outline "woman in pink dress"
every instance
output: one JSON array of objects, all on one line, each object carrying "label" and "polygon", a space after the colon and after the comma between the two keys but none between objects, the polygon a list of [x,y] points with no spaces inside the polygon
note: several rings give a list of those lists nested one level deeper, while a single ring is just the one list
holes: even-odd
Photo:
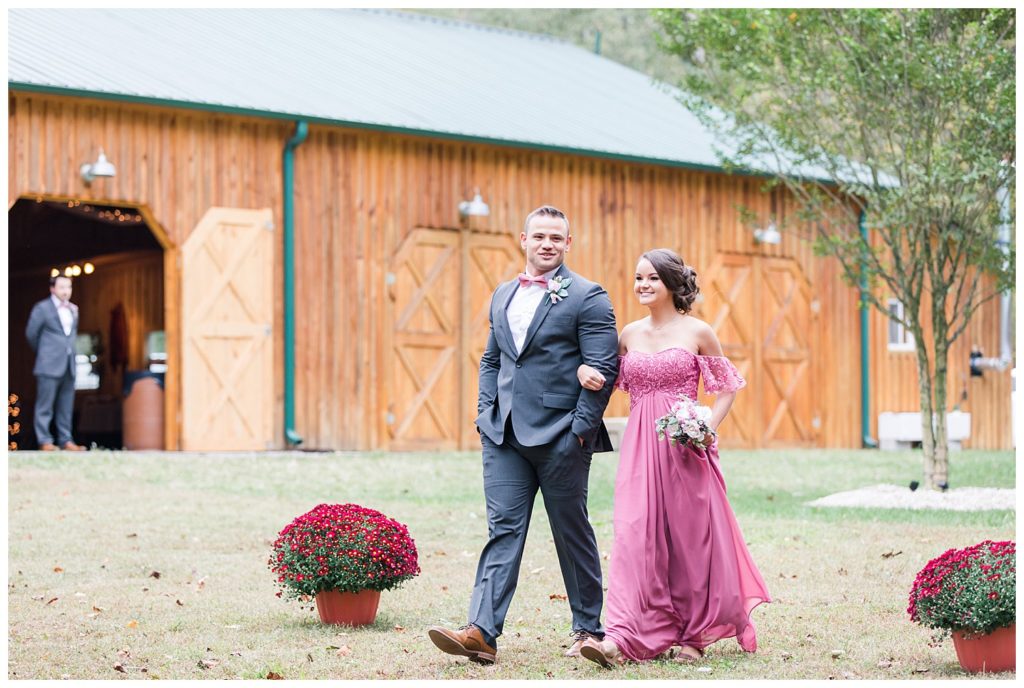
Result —
[{"label": "woman in pink dress", "polygon": [[[644,253],[637,266],[634,291],[641,304],[650,308],[650,316],[627,325],[620,335],[620,373],[616,386],[630,394],[630,413],[622,443],[615,490],[613,523],[614,533],[606,607],[606,634],[604,640],[588,639],[581,648],[581,655],[608,668],[628,660],[642,661],[660,656],[674,646],[680,646],[677,662],[702,658],[705,647],[720,639],[734,637],[746,652],[756,651],[756,632],[750,617],[753,607],[770,600],[766,586],[751,557],[727,499],[714,435],[704,438],[705,451],[657,439],[656,420],[667,413],[680,393],[696,400],[699,378],[706,392],[717,394],[709,424],[713,430],[720,426],[745,381],[725,356],[712,327],[688,313],[698,292],[695,273],[671,250],[658,249]],[[605,381],[599,372],[585,365],[577,371],[582,386],[599,390]]]}]

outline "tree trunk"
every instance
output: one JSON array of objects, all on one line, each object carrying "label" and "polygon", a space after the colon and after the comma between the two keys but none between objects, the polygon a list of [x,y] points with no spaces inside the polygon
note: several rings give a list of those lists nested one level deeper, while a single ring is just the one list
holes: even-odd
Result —
[{"label": "tree trunk", "polygon": [[932,480],[928,485],[933,489],[945,489],[940,486],[948,485],[948,439],[946,409],[948,350],[941,342],[936,345],[935,360],[934,397],[935,431],[934,438],[934,451]]},{"label": "tree trunk", "polygon": [[930,373],[926,352],[922,351],[923,344],[919,338],[917,355],[922,431],[922,446],[924,465],[924,486],[929,489],[936,489],[937,482],[935,478],[936,469],[935,456],[936,439],[933,418],[932,379]]}]

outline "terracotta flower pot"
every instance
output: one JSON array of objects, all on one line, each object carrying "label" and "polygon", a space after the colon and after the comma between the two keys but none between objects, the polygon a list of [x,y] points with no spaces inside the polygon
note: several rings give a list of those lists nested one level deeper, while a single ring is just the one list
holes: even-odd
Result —
[{"label": "terracotta flower pot", "polygon": [[323,624],[342,624],[356,626],[372,624],[376,617],[380,596],[380,591],[372,590],[364,590],[357,593],[341,592],[334,590],[318,592],[315,598],[318,613]]},{"label": "terracotta flower pot", "polygon": [[965,637],[964,632],[954,631],[952,635],[958,659],[963,669],[971,673],[1011,671],[1015,670],[1015,624],[995,630],[989,634],[973,637]]}]

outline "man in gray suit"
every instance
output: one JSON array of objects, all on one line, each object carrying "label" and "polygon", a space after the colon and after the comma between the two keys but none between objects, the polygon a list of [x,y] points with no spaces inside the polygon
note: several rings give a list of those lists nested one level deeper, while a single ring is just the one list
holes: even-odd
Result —
[{"label": "man in gray suit", "polygon": [[34,412],[34,427],[40,451],[56,451],[58,447],[50,431],[51,421],[56,420],[57,442],[64,450],[79,451],[85,449],[72,440],[72,416],[75,387],[75,346],[78,322],[78,307],[70,302],[72,287],[71,278],[64,276],[50,277],[50,296],[36,303],[32,308],[26,329],[26,336],[36,358],[33,372],[37,380],[37,395]]},{"label": "man in gray suit", "polygon": [[[514,593],[536,493],[541,489],[572,614],[573,643],[566,655],[577,656],[584,638],[604,636],[601,624],[602,592],[600,557],[587,511],[588,475],[593,452],[612,449],[602,418],[618,374],[617,335],[614,314],[607,293],[598,285],[571,272],[562,262],[572,243],[568,220],[560,210],[544,205],[528,215],[520,240],[527,259],[526,272],[495,289],[490,306],[490,335],[480,363],[477,427],[482,441],[484,489],[487,508],[489,539],[480,556],[467,625],[453,631],[436,625],[428,630],[429,637],[440,650],[486,664],[495,662],[497,640]],[[583,390],[575,375],[581,362],[597,368],[611,382],[598,391]]]}]

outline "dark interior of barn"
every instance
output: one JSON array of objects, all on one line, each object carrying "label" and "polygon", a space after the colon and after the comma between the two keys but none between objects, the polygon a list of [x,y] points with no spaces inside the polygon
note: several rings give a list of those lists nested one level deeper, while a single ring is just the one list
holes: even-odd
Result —
[{"label": "dark interior of barn", "polygon": [[167,365],[164,341],[164,280],[163,249],[139,208],[95,204],[87,201],[21,198],[9,210],[9,442],[12,449],[35,449],[37,444],[32,420],[37,388],[33,372],[35,357],[24,333],[33,304],[49,297],[49,277],[58,274],[72,277],[72,302],[79,307],[76,353],[75,399],[72,427],[75,442],[88,447],[120,448],[132,443],[163,449],[163,375]]}]

